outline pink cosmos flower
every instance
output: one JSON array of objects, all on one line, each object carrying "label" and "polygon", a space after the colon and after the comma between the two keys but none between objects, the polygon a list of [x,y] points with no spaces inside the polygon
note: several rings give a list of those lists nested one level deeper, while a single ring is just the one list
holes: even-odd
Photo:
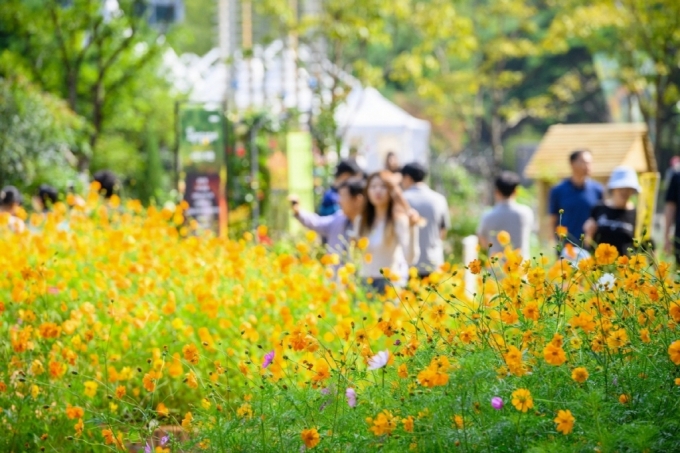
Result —
[{"label": "pink cosmos flower", "polygon": [[376,370],[384,367],[388,364],[390,354],[388,350],[384,350],[386,351],[381,351],[377,354],[368,360],[368,370]]},{"label": "pink cosmos flower", "polygon": [[493,397],[491,400],[491,404],[493,408],[497,410],[501,410],[503,407],[504,403],[501,397]]},{"label": "pink cosmos flower", "polygon": [[355,390],[352,388],[347,388],[346,390],[346,394],[347,402],[350,407],[354,408],[357,404],[356,399],[357,396]]},{"label": "pink cosmos flower", "polygon": [[263,360],[262,368],[266,368],[273,362],[275,355],[275,351],[273,350],[269,352],[264,356],[264,362]]}]

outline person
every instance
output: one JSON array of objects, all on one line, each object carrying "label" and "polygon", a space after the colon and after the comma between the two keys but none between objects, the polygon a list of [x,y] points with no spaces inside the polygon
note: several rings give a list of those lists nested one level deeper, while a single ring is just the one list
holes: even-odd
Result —
[{"label": "person", "polygon": [[608,201],[599,203],[592,208],[589,219],[584,223],[585,242],[591,249],[600,244],[609,244],[615,247],[620,255],[629,255],[629,249],[633,249],[636,220],[636,210],[630,199],[634,194],[639,193],[640,187],[635,170],[629,167],[621,166],[614,169],[607,184],[607,189],[611,195]]},{"label": "person", "polygon": [[529,207],[516,202],[517,189],[520,184],[520,178],[515,172],[503,171],[494,181],[495,188],[494,192],[495,204],[493,208],[483,215],[477,230],[478,240],[481,248],[485,248],[488,244],[492,244],[488,252],[490,257],[504,250],[497,237],[499,231],[506,231],[509,235],[513,248],[521,250],[522,257],[530,259],[530,235],[534,220],[533,211]]},{"label": "person", "polygon": [[318,213],[321,216],[329,216],[341,209],[339,202],[338,188],[343,182],[352,177],[362,174],[361,170],[354,160],[342,160],[336,167],[334,182],[332,186],[324,193]]},{"label": "person", "polygon": [[393,173],[399,173],[401,168],[398,158],[395,152],[389,151],[386,156],[385,165],[385,169]]},{"label": "person", "polygon": [[300,206],[297,196],[293,195],[289,198],[291,202],[291,208],[296,219],[305,227],[316,232],[323,237],[327,238],[326,246],[329,252],[343,254],[349,241],[349,236],[352,230],[354,220],[361,214],[364,206],[364,195],[366,183],[363,177],[355,177],[346,180],[338,186],[340,210],[329,216],[323,216],[303,210]]},{"label": "person", "polygon": [[[676,264],[680,266],[680,228],[677,227],[680,225],[680,209],[677,208],[680,203],[680,172],[676,172],[671,178],[665,198],[665,217],[664,240],[664,249],[667,254],[675,254]],[[671,236],[670,231],[674,227],[674,235]]]},{"label": "person", "polygon": [[396,181],[401,184],[402,175],[401,172],[401,167],[396,153],[392,151],[389,151],[386,156],[385,163],[385,169],[393,174]]},{"label": "person", "polygon": [[53,187],[49,185],[45,184],[41,184],[38,189],[37,193],[32,199],[32,203],[34,208],[36,212],[44,213],[49,211],[54,204],[58,202],[58,191]]},{"label": "person", "polygon": [[108,170],[100,170],[93,175],[93,180],[100,184],[100,192],[106,199],[110,199],[118,190],[118,180],[116,176],[112,171]]},{"label": "person", "polygon": [[426,224],[420,227],[418,236],[420,256],[416,265],[420,278],[425,278],[440,267],[444,262],[443,240],[446,236],[447,231],[451,228],[451,222],[448,204],[445,197],[431,189],[424,181],[427,176],[427,169],[422,164],[415,162],[407,164],[401,169],[402,179],[401,185],[404,190],[404,197],[410,206],[425,220]]},{"label": "person", "polygon": [[590,215],[592,208],[602,200],[604,190],[600,183],[590,179],[592,160],[592,154],[587,150],[575,150],[569,157],[572,175],[551,189],[549,199],[549,205],[550,223],[553,233],[556,233],[558,225],[566,228],[566,236],[568,240],[577,245],[581,244],[584,224]]},{"label": "person", "polygon": [[[410,209],[392,173],[385,171],[374,173],[367,179],[366,200],[362,213],[355,221],[355,230],[359,237],[368,239],[368,244],[365,250],[364,261],[360,271],[360,277],[375,290],[379,293],[384,293],[390,281],[387,277],[392,275],[397,277],[395,284],[401,286],[407,282],[409,265],[416,263],[420,254],[418,238],[418,217]],[[386,268],[391,275],[383,273]]]},{"label": "person", "polygon": [[669,186],[670,186],[670,182],[674,174],[680,172],[680,156],[673,156],[669,162],[669,167],[666,172],[664,176],[663,187],[664,190],[668,190]]},{"label": "person", "polygon": [[0,218],[5,218],[7,221],[0,221],[0,225],[8,225],[10,230],[19,233],[25,231],[25,224],[23,220],[18,217],[19,210],[22,203],[22,195],[16,187],[12,186],[5,186],[0,192]]}]

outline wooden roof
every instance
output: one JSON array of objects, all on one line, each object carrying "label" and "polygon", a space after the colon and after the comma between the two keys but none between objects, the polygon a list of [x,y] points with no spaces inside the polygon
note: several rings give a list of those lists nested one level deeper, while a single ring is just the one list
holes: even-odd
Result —
[{"label": "wooden roof", "polygon": [[607,178],[615,167],[625,165],[634,168],[637,172],[657,171],[656,162],[645,123],[607,123],[603,124],[558,124],[550,127],[543,138],[525,170],[525,176],[532,179],[551,180],[571,176],[571,168],[569,164],[569,155],[576,149],[589,149],[594,157],[590,176],[597,178]]}]

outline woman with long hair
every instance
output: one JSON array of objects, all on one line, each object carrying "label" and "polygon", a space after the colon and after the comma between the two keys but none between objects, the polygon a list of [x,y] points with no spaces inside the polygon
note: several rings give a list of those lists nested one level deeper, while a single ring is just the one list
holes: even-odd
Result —
[{"label": "woman with long hair", "polygon": [[[407,281],[409,266],[417,261],[420,254],[418,236],[418,216],[409,207],[393,175],[388,170],[371,174],[367,180],[364,210],[356,221],[358,236],[368,238],[368,245],[365,251],[370,260],[365,256],[360,276],[379,292],[383,294],[391,279],[397,285],[403,285]],[[392,276],[399,278],[387,279]]]}]

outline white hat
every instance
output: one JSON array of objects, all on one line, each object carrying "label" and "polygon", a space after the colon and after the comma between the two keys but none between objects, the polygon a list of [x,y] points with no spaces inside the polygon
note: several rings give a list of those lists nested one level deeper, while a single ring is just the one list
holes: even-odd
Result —
[{"label": "white hat", "polygon": [[633,168],[621,166],[613,170],[607,185],[608,189],[630,188],[636,190],[639,194],[640,190],[640,186],[638,180],[637,174]]}]

